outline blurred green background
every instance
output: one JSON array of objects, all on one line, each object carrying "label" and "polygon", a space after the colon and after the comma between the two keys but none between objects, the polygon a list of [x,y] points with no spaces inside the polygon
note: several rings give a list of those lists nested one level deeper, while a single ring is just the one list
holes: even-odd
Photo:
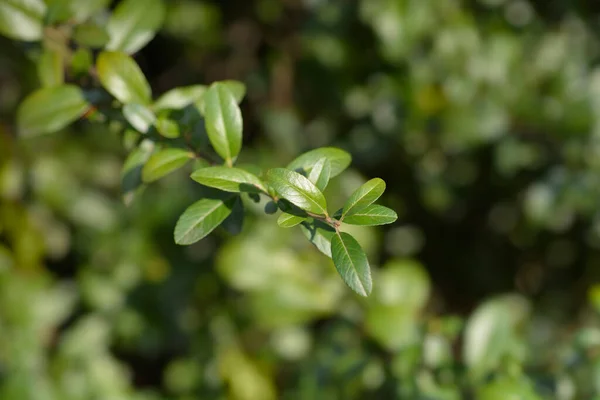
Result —
[{"label": "blurred green background", "polygon": [[374,399],[561,399],[600,399],[600,74],[600,3],[590,0],[169,0],[164,24],[155,38],[135,56],[157,95],[177,86],[231,79],[243,81],[249,90],[244,103],[244,160],[267,166],[282,166],[300,153],[319,146],[338,146],[353,153],[352,168],[333,181],[326,194],[339,204],[367,178],[382,177],[389,186],[381,202],[399,212],[399,222],[384,228],[352,227],[374,266],[374,289],[369,299],[359,298],[341,282],[330,260],[316,252],[298,230],[283,230],[255,204],[238,237],[221,230],[188,248],[174,245],[172,231],[179,214],[198,196],[197,185],[189,179],[190,167],[152,184],[127,207],[121,197],[121,169],[128,152],[109,126],[81,121],[56,134],[30,139],[17,138],[14,121],[18,102],[39,86],[36,70],[40,45],[0,37],[0,400]]}]

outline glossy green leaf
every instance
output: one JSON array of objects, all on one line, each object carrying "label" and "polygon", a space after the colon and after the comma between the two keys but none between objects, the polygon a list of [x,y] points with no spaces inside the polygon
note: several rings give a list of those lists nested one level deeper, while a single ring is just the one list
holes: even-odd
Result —
[{"label": "glossy green leaf", "polygon": [[54,87],[40,89],[28,96],[20,105],[17,111],[17,124],[21,135],[26,136],[34,136],[39,134],[50,133],[62,129],[82,116],[89,106],[80,88],[74,85],[63,85]]},{"label": "glossy green leaf", "polygon": [[0,34],[16,40],[29,41],[36,41],[41,39],[43,34],[44,20],[47,7],[43,0],[2,0],[0,3]]},{"label": "glossy green leaf", "polygon": [[397,215],[395,211],[383,206],[375,204],[372,204],[350,216],[346,216],[343,221],[344,223],[354,225],[372,226],[390,224],[397,220]]},{"label": "glossy green leaf", "polygon": [[357,293],[363,296],[368,296],[372,289],[372,281],[370,267],[366,255],[356,240],[350,234],[343,232],[338,232],[331,238],[331,253],[334,264],[338,272],[346,284]]},{"label": "glossy green leaf", "polygon": [[329,181],[331,173],[331,165],[327,158],[323,157],[313,166],[308,177],[310,181],[314,183],[317,188],[322,191],[325,189]]},{"label": "glossy green leaf", "polygon": [[165,16],[165,7],[162,0],[123,0],[117,5],[108,22],[107,27],[110,38],[106,48],[110,50],[117,50],[130,54],[136,52],[146,45],[154,36],[161,26]]},{"label": "glossy green leaf", "polygon": [[277,224],[281,227],[286,228],[290,228],[298,225],[307,219],[307,217],[298,216],[290,214],[284,212],[278,217]]},{"label": "glossy green leaf", "polygon": [[317,214],[323,215],[327,215],[327,207],[325,198],[316,186],[307,178],[296,172],[281,168],[277,168],[267,171],[267,180],[274,191],[280,196],[301,209]]},{"label": "glossy green leaf", "polygon": [[184,166],[189,160],[193,158],[193,153],[182,149],[172,148],[167,148],[154,153],[147,161],[142,170],[142,178],[144,182],[151,182],[157,180],[170,173]]},{"label": "glossy green leaf", "polygon": [[362,210],[377,200],[384,192],[386,186],[384,181],[378,177],[370,180],[357,189],[347,200],[345,203],[342,211],[341,220]]},{"label": "glossy green leaf", "polygon": [[160,117],[155,121],[155,126],[160,135],[166,138],[172,139],[176,138],[180,136],[180,132],[179,125],[174,121],[165,117]]},{"label": "glossy green leaf", "polygon": [[168,109],[181,109],[190,104],[198,102],[203,96],[207,89],[207,87],[203,85],[193,85],[191,86],[175,88],[164,93],[154,102],[153,109],[156,111]]},{"label": "glossy green leaf", "polygon": [[106,30],[101,26],[96,24],[90,23],[83,23],[75,26],[73,33],[73,40],[81,46],[95,48],[102,48],[107,44],[109,40],[109,36]]},{"label": "glossy green leaf", "polygon": [[513,347],[517,341],[518,333],[517,328],[522,321],[526,319],[529,313],[530,306],[527,300],[521,296],[515,295],[502,295],[487,301],[480,305],[469,318],[465,327],[463,350],[463,358],[472,375],[479,378],[483,377],[489,372],[499,366],[503,358],[518,350]]},{"label": "glossy green leaf", "polygon": [[[237,104],[240,104],[244,97],[246,92],[246,88],[244,83],[238,81],[232,80],[224,80],[217,83],[222,86],[227,88],[232,94]],[[205,102],[204,98],[201,96],[194,102],[202,115],[206,115]]]},{"label": "glossy green leaf", "polygon": [[135,61],[125,53],[113,51],[108,52],[103,52],[98,56],[96,65],[99,78],[102,85],[105,89],[121,102],[125,104],[130,103],[136,103],[146,105],[150,103],[151,99],[151,89],[143,73]]},{"label": "glossy green leaf", "polygon": [[224,221],[231,213],[236,200],[239,196],[231,195],[220,198],[205,198],[198,201],[186,209],[177,222],[174,233],[175,242],[181,245],[185,245],[194,243],[205,237]]},{"label": "glossy green leaf", "polygon": [[37,65],[40,82],[43,87],[52,87],[62,85],[64,82],[64,56],[58,51],[45,48],[41,55]]},{"label": "glossy green leaf", "polygon": [[213,166],[196,170],[191,174],[191,178],[201,184],[211,187],[230,192],[266,192],[267,190],[263,183],[259,178],[247,171],[237,168],[231,168],[219,166]]},{"label": "glossy green leaf", "polygon": [[231,166],[241,149],[242,143],[242,116],[233,93],[224,85],[220,83],[214,83],[203,96],[205,104],[205,124],[207,133],[210,141],[216,152]]},{"label": "glossy green leaf", "polygon": [[301,223],[300,228],[307,239],[314,245],[315,245],[320,252],[331,258],[331,241],[336,231],[330,226],[318,220],[314,220],[310,222],[306,221]]},{"label": "glossy green leaf", "polygon": [[129,123],[138,131],[142,133],[147,133],[150,128],[156,121],[156,117],[152,111],[147,107],[140,104],[134,103],[125,104],[122,110],[124,116]]},{"label": "glossy green leaf", "polygon": [[332,147],[324,147],[322,148],[315,149],[301,155],[288,164],[287,168],[296,171],[302,171],[309,173],[317,162],[322,158],[326,158],[330,163],[330,177],[334,177],[338,175],[349,166],[351,162],[351,158],[350,154],[343,150]]}]

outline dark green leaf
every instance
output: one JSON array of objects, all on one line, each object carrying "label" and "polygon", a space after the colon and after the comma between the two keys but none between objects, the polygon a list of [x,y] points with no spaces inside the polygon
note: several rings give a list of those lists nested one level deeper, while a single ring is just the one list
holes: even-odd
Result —
[{"label": "dark green leaf", "polygon": [[176,138],[180,136],[180,132],[179,125],[174,121],[165,117],[159,117],[155,123],[155,126],[160,135],[166,138],[172,139]]},{"label": "dark green leaf", "polygon": [[128,122],[138,131],[142,133],[147,133],[150,128],[156,121],[156,117],[152,111],[147,107],[140,104],[134,103],[125,104],[122,110],[125,117]]},{"label": "dark green leaf", "polygon": [[192,179],[204,185],[229,192],[266,192],[267,190],[262,181],[254,175],[244,170],[236,168],[231,168],[219,166],[213,166],[194,171],[191,175]]},{"label": "dark green leaf", "polygon": [[231,213],[235,202],[238,196],[231,194],[222,198],[205,198],[198,201],[186,209],[177,222],[174,233],[174,239],[177,244],[184,245],[195,243],[205,237],[224,221]]},{"label": "dark green leaf", "polygon": [[101,48],[105,46],[109,39],[107,31],[101,26],[91,23],[86,23],[84,24],[80,24],[75,27],[73,34],[73,39],[81,46],[95,48]]},{"label": "dark green leaf", "polygon": [[343,222],[348,224],[355,225],[372,226],[390,224],[397,220],[397,215],[395,211],[386,207],[376,204],[372,204],[352,215],[344,218]]},{"label": "dark green leaf", "polygon": [[318,220],[313,220],[313,222],[303,221],[300,226],[303,233],[311,243],[315,245],[320,252],[331,258],[331,241],[335,231],[332,227]]},{"label": "dark green leaf", "polygon": [[334,177],[338,175],[350,165],[351,159],[350,154],[343,150],[332,147],[325,147],[321,148],[315,149],[301,155],[291,162],[286,168],[297,171],[301,170],[306,173],[310,172],[315,164],[322,158],[327,158],[331,165],[330,177]]},{"label": "dark green leaf", "polygon": [[289,202],[302,209],[316,214],[327,215],[327,209],[325,197],[313,183],[305,177],[296,172],[281,168],[276,168],[268,171],[267,176],[269,184],[279,196],[289,201]]},{"label": "dark green leaf", "polygon": [[227,86],[220,83],[214,83],[204,95],[205,109],[205,123],[208,136],[212,145],[217,153],[231,166],[241,149],[242,143],[242,116],[233,93],[229,90]]},{"label": "dark green leaf", "polygon": [[244,216],[244,209],[242,199],[238,196],[235,200],[232,210],[231,214],[224,220],[221,226],[231,235],[237,235],[241,232],[243,228]]},{"label": "dark green leaf", "polygon": [[2,0],[0,3],[0,34],[16,40],[29,41],[36,41],[41,39],[43,34],[44,19],[46,11],[46,5],[43,0]]},{"label": "dark green leaf", "polygon": [[26,136],[33,136],[46,133],[54,132],[63,128],[79,118],[87,110],[89,106],[80,88],[74,85],[62,85],[54,87],[40,89],[28,96],[20,105],[17,111],[17,123],[21,135]]},{"label": "dark green leaf", "polygon": [[143,73],[135,61],[125,53],[112,51],[110,52],[103,52],[98,56],[96,65],[99,78],[101,83],[105,89],[121,102],[125,104],[130,103],[136,103],[146,105],[150,103],[151,97],[151,89]]},{"label": "dark green leaf", "polygon": [[107,49],[121,51],[130,54],[136,52],[146,45],[154,36],[163,23],[165,12],[165,8],[162,0],[123,0],[117,6],[107,24],[107,28],[110,38]]},{"label": "dark green leaf", "polygon": [[348,199],[344,205],[342,212],[341,220],[360,211],[375,202],[384,192],[386,186],[384,181],[378,177],[370,180],[357,189]]},{"label": "dark green leaf", "polygon": [[283,212],[278,218],[277,223],[280,227],[287,228],[293,227],[298,225],[304,221],[305,221],[307,217],[303,217],[290,214]]},{"label": "dark green leaf", "polygon": [[50,49],[44,49],[38,61],[38,73],[42,87],[50,87],[59,86],[64,83],[64,57],[59,51]]},{"label": "dark green leaf", "polygon": [[331,253],[334,264],[338,272],[346,284],[357,293],[363,296],[368,296],[372,289],[372,282],[370,268],[366,255],[356,240],[350,234],[343,232],[336,232],[331,240]]},{"label": "dark green leaf", "polygon": [[[143,189],[142,182],[142,169],[144,165],[150,157],[155,147],[154,142],[146,139],[141,142],[138,147],[131,151],[124,164],[121,175],[121,183],[124,203],[128,205],[132,202],[137,193]],[[132,134],[139,135],[138,133],[132,130],[127,130],[124,134]]]},{"label": "dark green leaf", "polygon": [[314,183],[317,188],[322,191],[325,190],[330,178],[331,170],[331,165],[327,158],[323,157],[314,165],[308,177],[310,181]]},{"label": "dark green leaf", "polygon": [[192,85],[194,86],[181,87],[175,88],[165,93],[158,98],[152,107],[156,111],[167,109],[181,109],[190,104],[195,103],[201,99],[208,88],[203,85]]},{"label": "dark green leaf", "polygon": [[152,182],[180,168],[188,162],[194,156],[191,152],[180,149],[172,148],[168,148],[157,152],[152,155],[144,166],[142,172],[142,178],[144,182]]}]

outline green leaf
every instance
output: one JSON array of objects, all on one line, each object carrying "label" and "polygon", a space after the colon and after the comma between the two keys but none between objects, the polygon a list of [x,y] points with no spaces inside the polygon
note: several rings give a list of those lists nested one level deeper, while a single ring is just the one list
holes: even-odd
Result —
[{"label": "green leaf", "polygon": [[142,133],[147,133],[150,128],[156,121],[156,117],[152,111],[147,107],[140,104],[134,103],[125,104],[122,110],[124,116],[129,123],[138,131]]},{"label": "green leaf", "polygon": [[471,374],[478,378],[483,378],[486,374],[499,366],[505,357],[516,354],[520,349],[513,347],[519,342],[517,329],[520,324],[527,319],[530,309],[530,305],[527,299],[519,295],[508,294],[496,297],[480,304],[467,321],[465,328],[463,348],[463,358]]},{"label": "green leaf", "polygon": [[311,222],[305,221],[301,223],[300,227],[303,233],[310,242],[317,247],[320,252],[331,258],[331,241],[336,231],[330,226],[318,220],[314,220]]},{"label": "green leaf", "polygon": [[[123,194],[123,200],[126,205],[130,205],[134,198],[144,187],[142,184],[142,170],[144,165],[150,157],[156,145],[150,140],[144,139],[139,145],[130,152],[124,164],[121,174],[121,187]],[[140,135],[136,132],[130,129],[125,131],[125,135],[129,134]]]},{"label": "green leaf", "polygon": [[[81,22],[86,20],[108,6],[111,0],[46,0],[46,3],[55,10],[53,14],[59,14],[54,20],[58,22],[67,21],[68,19],[72,19],[77,22]],[[50,14],[53,11],[49,11]]]},{"label": "green leaf", "polygon": [[175,148],[168,148],[157,152],[152,155],[142,169],[142,180],[147,183],[157,180],[170,173],[184,166],[193,156],[191,152]]},{"label": "green leaf", "polygon": [[224,221],[231,213],[235,202],[238,196],[231,194],[222,198],[205,198],[198,201],[186,209],[177,222],[174,233],[175,242],[181,245],[185,245],[194,243],[205,237]]},{"label": "green leaf", "polygon": [[176,138],[180,136],[180,132],[179,125],[174,121],[165,117],[160,117],[155,121],[155,126],[160,135],[166,138],[172,139]]},{"label": "green leaf", "polygon": [[108,22],[107,28],[110,38],[107,49],[121,51],[130,54],[136,52],[146,45],[154,36],[163,23],[165,12],[165,8],[162,0],[123,0],[118,5],[112,14]]},{"label": "green leaf", "polygon": [[357,189],[346,201],[342,210],[341,220],[362,210],[373,203],[384,193],[386,185],[384,181],[378,177],[370,180]]},{"label": "green leaf", "polygon": [[[238,81],[232,80],[224,80],[216,83],[222,86],[226,87],[232,94],[235,99],[237,104],[240,104],[244,97],[246,92],[246,88],[244,83]],[[196,106],[202,115],[206,115],[205,104],[205,100],[201,95],[195,102]]]},{"label": "green leaf", "polygon": [[221,226],[231,235],[237,235],[241,232],[243,228],[244,216],[244,209],[242,200],[240,196],[237,196],[233,205],[231,214],[224,220]]},{"label": "green leaf", "polygon": [[314,183],[317,188],[322,191],[325,189],[329,181],[331,172],[331,165],[327,158],[323,157],[314,165],[308,177],[310,181]]},{"label": "green leaf", "polygon": [[58,131],[79,118],[88,109],[89,105],[85,99],[83,93],[80,88],[74,85],[61,85],[61,86],[39,89],[27,97],[20,105],[17,111],[17,124],[21,135],[26,136],[33,136]]},{"label": "green leaf", "polygon": [[43,35],[44,19],[46,11],[46,4],[41,0],[2,0],[0,3],[0,34],[4,35],[12,39],[26,41],[36,41],[41,39]]},{"label": "green leaf", "polygon": [[343,222],[347,224],[356,225],[370,226],[390,224],[397,220],[397,215],[395,211],[386,207],[376,204],[372,204],[352,215],[344,218]]},{"label": "green leaf", "polygon": [[288,169],[308,173],[309,173],[317,162],[322,158],[328,159],[331,165],[330,178],[337,176],[350,165],[351,159],[350,154],[343,150],[332,147],[324,147],[322,148],[315,149],[301,155],[291,162],[287,167]]},{"label": "green leaf", "polygon": [[240,152],[242,144],[242,116],[233,93],[227,87],[227,86],[217,82],[210,87],[204,96],[205,108],[205,123],[208,136],[211,143],[217,153],[231,166],[234,160]]},{"label": "green leaf", "polygon": [[38,61],[38,74],[42,87],[50,87],[59,86],[64,83],[64,56],[58,51],[50,49],[44,49]]},{"label": "green leaf", "polygon": [[75,26],[73,33],[73,40],[81,46],[95,48],[101,48],[105,46],[109,39],[109,36],[107,32],[103,27],[96,24],[90,23],[83,23]]},{"label": "green leaf", "polygon": [[287,228],[293,227],[298,225],[307,219],[307,217],[303,217],[290,214],[283,212],[278,218],[277,223],[280,227]]},{"label": "green leaf", "polygon": [[263,183],[259,178],[247,171],[237,168],[231,168],[219,166],[213,166],[196,170],[191,174],[191,178],[197,182],[207,186],[230,192],[266,192],[267,190]]},{"label": "green leaf", "polygon": [[96,65],[99,78],[102,85],[105,89],[121,102],[125,104],[130,103],[135,103],[147,105],[151,102],[151,89],[143,73],[135,61],[125,53],[110,51],[111,52],[104,51],[98,56]]},{"label": "green leaf", "polygon": [[72,53],[70,60],[70,67],[72,75],[76,78],[89,75],[87,74],[93,66],[93,61],[92,54],[90,50],[86,48],[80,47]]},{"label": "green leaf", "polygon": [[296,172],[281,168],[277,168],[267,171],[267,177],[269,184],[276,193],[281,197],[287,200],[291,203],[302,209],[316,214],[327,215],[326,204],[325,197],[313,183],[305,177]]},{"label": "green leaf", "polygon": [[365,297],[369,295],[372,289],[372,282],[370,268],[366,255],[356,240],[350,234],[343,232],[337,232],[333,237],[331,241],[331,253],[334,264],[338,272],[346,284],[353,290],[360,295]]},{"label": "green leaf", "polygon": [[166,92],[157,99],[152,108],[156,111],[168,109],[181,109],[190,104],[195,103],[202,99],[203,96],[207,89],[207,87],[203,85],[193,85],[191,86],[175,88]]}]

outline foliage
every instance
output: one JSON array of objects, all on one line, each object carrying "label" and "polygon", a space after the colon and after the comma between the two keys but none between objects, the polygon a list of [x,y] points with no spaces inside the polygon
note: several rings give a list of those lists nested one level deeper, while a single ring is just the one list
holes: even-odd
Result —
[{"label": "foliage", "polygon": [[598,49],[592,4],[566,5],[553,15],[535,1],[384,0],[283,2],[276,0],[239,1],[161,0],[4,0],[0,8],[0,112],[9,122],[0,126],[0,398],[19,399],[372,398],[431,399],[581,399],[598,398],[600,290],[596,283],[599,240],[597,137]]}]

